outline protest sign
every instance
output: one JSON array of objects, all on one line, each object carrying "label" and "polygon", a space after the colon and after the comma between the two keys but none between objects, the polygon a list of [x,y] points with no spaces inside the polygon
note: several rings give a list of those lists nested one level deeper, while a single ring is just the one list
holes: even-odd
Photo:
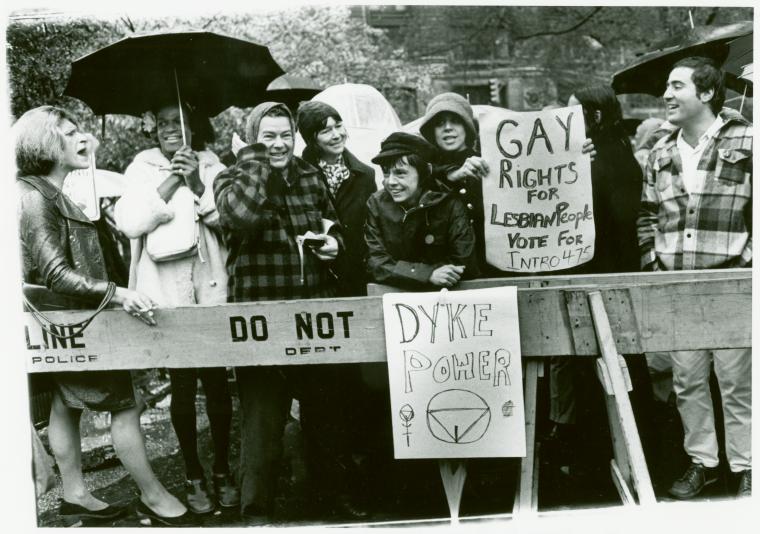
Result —
[{"label": "protest sign", "polygon": [[433,293],[393,293],[382,296],[388,364],[395,458],[521,457],[525,455],[525,431],[517,292],[514,286],[487,289]]},{"label": "protest sign", "polygon": [[521,272],[545,272],[571,268],[589,261],[594,255],[595,232],[589,157],[581,152],[586,135],[581,105],[538,112],[514,112],[507,110],[494,110],[480,119],[480,134],[482,154],[490,166],[490,173],[483,183],[486,253],[487,262],[502,270]]}]

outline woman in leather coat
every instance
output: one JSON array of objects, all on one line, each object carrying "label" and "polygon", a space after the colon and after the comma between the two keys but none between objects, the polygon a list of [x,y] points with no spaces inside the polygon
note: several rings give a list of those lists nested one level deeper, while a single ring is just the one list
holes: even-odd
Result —
[{"label": "woman in leather coat", "polygon": [[[26,112],[13,126],[19,196],[20,236],[24,282],[45,286],[53,292],[80,299],[94,307],[112,293],[111,301],[119,305],[128,313],[150,325],[155,325],[152,300],[141,293],[117,286],[109,280],[95,225],[60,190],[69,171],[88,167],[90,154],[94,149],[95,139],[79,131],[75,118],[63,109],[45,105]],[[83,408],[111,412],[111,433],[115,452],[142,492],[137,511],[162,523],[174,526],[186,525],[189,513],[183,504],[165,489],[151,469],[140,428],[140,401],[137,397],[128,371],[55,372],[52,377],[55,384],[49,427],[50,444],[61,474],[63,498],[58,513],[72,524],[84,518],[113,519],[126,512],[126,507],[110,505],[92,495],[86,487],[82,473],[79,423]]]}]

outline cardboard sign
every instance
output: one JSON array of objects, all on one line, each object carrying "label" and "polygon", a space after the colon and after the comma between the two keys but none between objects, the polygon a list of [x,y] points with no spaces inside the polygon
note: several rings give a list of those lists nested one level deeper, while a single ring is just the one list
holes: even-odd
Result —
[{"label": "cardboard sign", "polygon": [[382,296],[388,364],[395,458],[521,457],[525,455],[525,431],[521,360],[516,287],[433,293],[393,293]]},{"label": "cardboard sign", "polygon": [[486,260],[501,270],[520,272],[546,272],[572,268],[593,258],[595,234],[589,157],[581,153],[586,135],[581,105],[538,112],[515,112],[497,109],[481,118],[480,135],[483,156],[489,164],[490,174],[483,181],[485,222]]}]

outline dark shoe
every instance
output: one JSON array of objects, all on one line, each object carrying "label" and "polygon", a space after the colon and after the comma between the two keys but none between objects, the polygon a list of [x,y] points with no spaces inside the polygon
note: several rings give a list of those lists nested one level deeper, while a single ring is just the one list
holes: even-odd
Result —
[{"label": "dark shoe", "polygon": [[366,519],[369,515],[368,511],[362,507],[353,499],[349,495],[343,494],[336,497],[333,507],[333,513],[336,517],[345,519],[356,520]]},{"label": "dark shoe", "polygon": [[157,523],[160,525],[171,527],[196,527],[200,525],[193,521],[193,514],[188,510],[180,516],[172,517],[168,517],[160,516],[139,499],[138,500],[136,511],[137,514],[140,519],[146,519],[150,521],[151,526],[157,526],[153,523]]},{"label": "dark shoe", "polygon": [[690,499],[701,493],[704,487],[718,480],[718,467],[710,468],[706,468],[700,464],[692,463],[683,476],[674,482],[668,493],[674,498],[683,500]]},{"label": "dark shoe", "polygon": [[215,496],[220,507],[227,508],[233,508],[239,506],[240,502],[240,496],[239,491],[235,486],[232,477],[228,474],[218,474],[214,473],[212,477]]},{"label": "dark shoe", "polygon": [[109,520],[118,518],[126,514],[129,508],[124,505],[114,505],[110,504],[105,508],[101,510],[90,510],[80,505],[61,500],[58,511],[58,514],[67,526],[81,525],[81,520],[86,519]]},{"label": "dark shoe", "polygon": [[205,479],[194,479],[186,481],[186,498],[188,507],[193,513],[200,514],[208,513],[214,510],[214,506],[207,490]]},{"label": "dark shoe", "polygon": [[245,506],[245,509],[240,512],[241,520],[245,526],[251,526],[249,527],[271,525],[270,515],[265,512],[260,508],[253,505]]},{"label": "dark shoe", "polygon": [[737,493],[737,498],[751,497],[751,469],[742,471],[740,474],[741,476]]}]

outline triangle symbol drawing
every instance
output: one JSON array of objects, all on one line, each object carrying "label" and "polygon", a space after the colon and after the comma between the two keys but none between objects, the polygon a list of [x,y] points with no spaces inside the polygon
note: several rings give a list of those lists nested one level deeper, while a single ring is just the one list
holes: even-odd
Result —
[{"label": "triangle symbol drawing", "polygon": [[470,408],[466,409],[443,409],[430,411],[429,415],[431,430],[438,438],[451,443],[469,442],[474,441],[482,435],[489,420],[487,416],[489,411],[488,408]]}]

